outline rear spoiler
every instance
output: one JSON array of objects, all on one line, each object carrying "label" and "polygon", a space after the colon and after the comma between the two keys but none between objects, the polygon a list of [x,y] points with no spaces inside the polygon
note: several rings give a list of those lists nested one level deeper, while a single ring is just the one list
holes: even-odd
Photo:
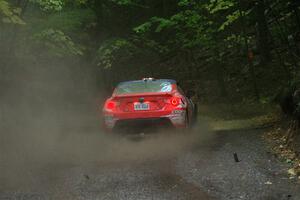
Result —
[{"label": "rear spoiler", "polygon": [[129,94],[115,95],[111,96],[115,99],[117,99],[127,97],[137,97],[144,96],[142,97],[157,96],[169,96],[169,97],[173,96],[173,93],[167,92],[169,93],[164,92],[160,92],[160,93],[155,92],[153,93],[137,93]]}]

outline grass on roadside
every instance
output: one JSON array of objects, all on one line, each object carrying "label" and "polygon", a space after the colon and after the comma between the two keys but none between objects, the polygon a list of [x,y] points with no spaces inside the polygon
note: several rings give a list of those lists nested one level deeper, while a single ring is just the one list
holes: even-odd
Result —
[{"label": "grass on roadside", "polygon": [[237,104],[220,104],[208,105],[210,104],[199,105],[199,114],[201,120],[205,120],[212,129],[217,131],[222,130],[232,130],[245,129],[258,128],[268,126],[275,123],[279,121],[279,115],[280,111],[278,107],[274,105],[257,103],[249,102],[244,102]]}]

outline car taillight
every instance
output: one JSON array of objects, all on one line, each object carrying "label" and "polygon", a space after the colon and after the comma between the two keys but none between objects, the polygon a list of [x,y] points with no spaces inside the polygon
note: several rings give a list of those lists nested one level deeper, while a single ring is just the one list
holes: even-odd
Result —
[{"label": "car taillight", "polygon": [[173,106],[178,106],[180,102],[180,98],[176,97],[171,98],[171,101],[170,101]]},{"label": "car taillight", "polygon": [[116,102],[112,101],[107,101],[105,107],[107,109],[111,110],[115,108],[116,106]]}]

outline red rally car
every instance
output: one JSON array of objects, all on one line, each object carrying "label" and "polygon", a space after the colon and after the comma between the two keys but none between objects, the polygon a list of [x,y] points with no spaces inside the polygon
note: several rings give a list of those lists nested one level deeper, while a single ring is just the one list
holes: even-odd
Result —
[{"label": "red rally car", "polygon": [[181,88],[178,85],[175,80],[165,79],[145,78],[141,80],[122,82],[118,84],[110,98],[106,100],[103,108],[104,124],[105,128],[109,130],[125,127],[133,127],[138,125],[147,126],[154,126],[152,125],[163,126],[167,125],[177,128],[186,128],[191,126],[196,120],[197,113],[195,104],[191,100],[189,95],[185,95]]}]

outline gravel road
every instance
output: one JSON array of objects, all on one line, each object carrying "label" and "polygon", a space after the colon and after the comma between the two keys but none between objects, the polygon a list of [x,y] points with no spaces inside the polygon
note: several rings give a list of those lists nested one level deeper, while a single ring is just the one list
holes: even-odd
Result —
[{"label": "gravel road", "polygon": [[[202,124],[200,128],[188,133],[177,135],[163,133],[134,137],[123,136],[111,137],[99,131],[93,118],[75,118],[70,117],[59,123],[60,117],[34,119],[34,124],[23,123],[23,126],[12,126],[2,127],[6,134],[1,133],[0,182],[0,199],[11,200],[41,200],[48,199],[77,200],[128,199],[133,200],[156,199],[169,200],[198,199],[204,200],[215,199],[243,199],[256,200],[300,199],[300,188],[295,180],[290,180],[285,173],[289,166],[281,163],[269,153],[261,137],[263,130],[212,132]],[[234,162],[233,153],[237,153],[240,162]],[[10,122],[19,124],[22,122]]]},{"label": "gravel road", "polygon": [[[94,93],[98,92],[93,73],[81,73],[86,67],[81,67],[78,74],[74,68],[46,67],[26,68],[22,66],[22,72],[9,78],[7,82],[1,83],[2,88],[7,88],[1,93],[0,102],[0,200],[109,200],[142,200],[146,199],[161,200],[208,200],[212,199],[221,200],[233,199],[262,200],[282,200],[287,199],[300,200],[300,184],[296,184],[296,180],[290,180],[285,173],[289,166],[280,162],[269,153],[261,137],[263,130],[212,132],[202,121],[195,130],[179,135],[168,133],[151,134],[143,137],[128,137],[122,136],[112,137],[99,130],[99,121],[94,109],[89,106],[97,104]],[[237,153],[240,162],[234,162],[233,153]]]}]

